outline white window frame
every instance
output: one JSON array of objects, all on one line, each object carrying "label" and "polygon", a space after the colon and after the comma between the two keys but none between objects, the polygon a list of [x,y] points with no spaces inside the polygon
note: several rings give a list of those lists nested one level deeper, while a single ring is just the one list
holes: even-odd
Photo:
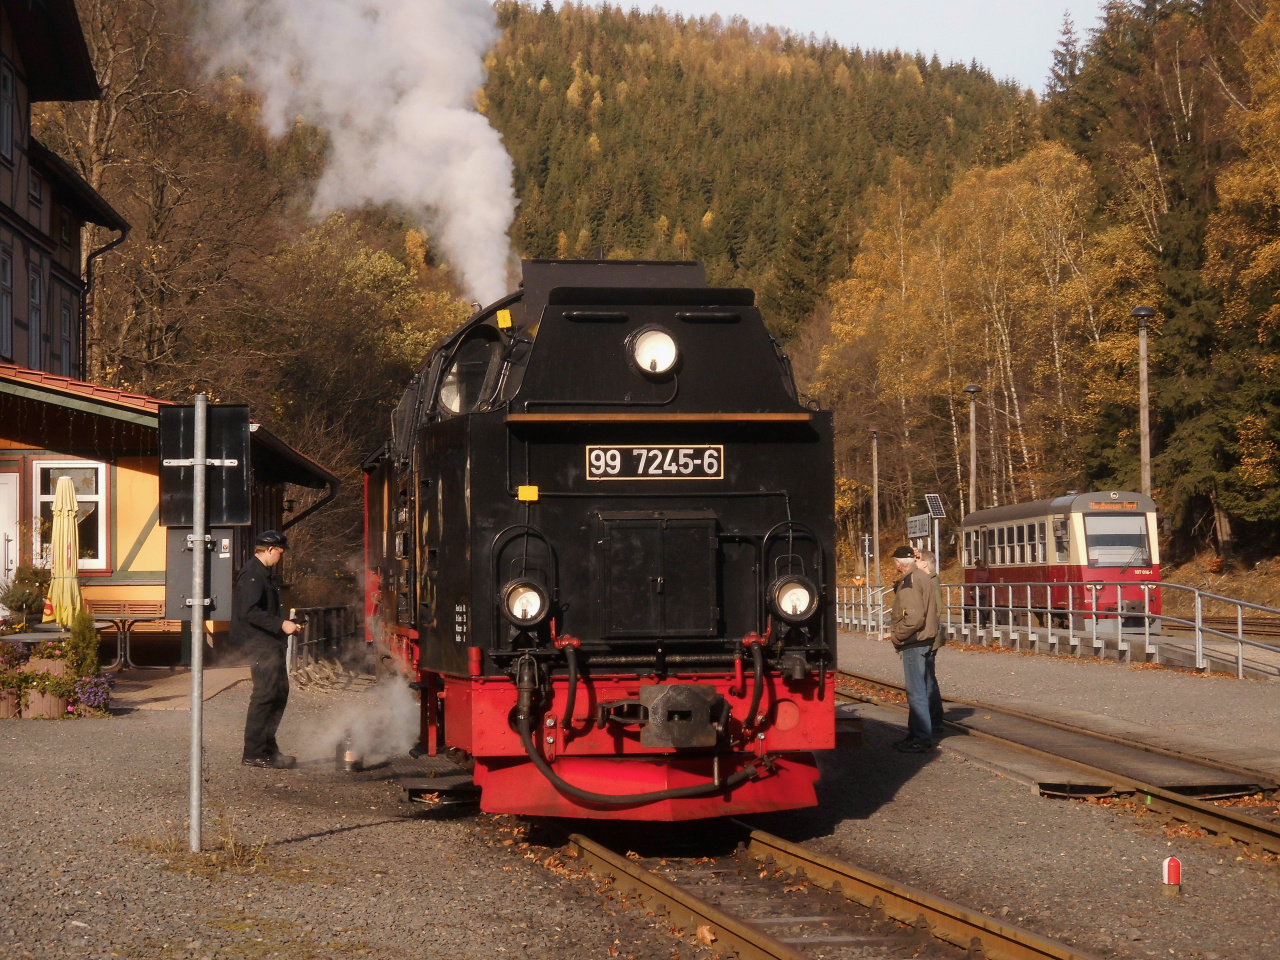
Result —
[{"label": "white window frame", "polygon": [[82,571],[108,571],[108,556],[111,548],[107,538],[109,528],[107,517],[110,502],[107,487],[109,473],[108,464],[99,461],[67,459],[39,459],[32,462],[31,489],[32,521],[32,554],[36,566],[51,569],[51,558],[46,556],[40,534],[40,508],[43,502],[53,503],[54,494],[45,496],[40,493],[40,473],[42,469],[57,468],[95,468],[98,474],[97,495],[77,498],[82,501],[91,500],[97,503],[98,540],[101,556],[95,559],[80,559],[77,568]]}]

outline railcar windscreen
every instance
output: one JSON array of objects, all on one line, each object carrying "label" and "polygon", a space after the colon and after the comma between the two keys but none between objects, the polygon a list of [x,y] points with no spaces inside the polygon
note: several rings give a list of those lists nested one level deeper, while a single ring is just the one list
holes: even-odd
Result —
[{"label": "railcar windscreen", "polygon": [[1146,516],[1140,515],[1088,515],[1084,517],[1085,525],[1087,558],[1089,567],[1110,566],[1140,566],[1150,564],[1151,556]]}]

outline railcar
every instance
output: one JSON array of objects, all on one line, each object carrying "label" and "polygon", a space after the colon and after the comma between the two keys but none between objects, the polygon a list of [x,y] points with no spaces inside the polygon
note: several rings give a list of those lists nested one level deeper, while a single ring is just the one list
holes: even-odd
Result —
[{"label": "railcar", "polygon": [[834,476],[831,414],[799,400],[787,357],[769,334],[750,290],[712,288],[698,263],[530,260],[518,292],[478,311],[428,357],[393,414],[392,440],[365,461],[367,630],[401,657],[421,694],[421,752],[446,752],[472,763],[482,809],[517,814],[682,821],[814,805],[818,772],[812,752],[834,747]]},{"label": "railcar", "polygon": [[[1031,608],[1062,623],[1089,618],[1119,620],[1124,626],[1141,626],[1144,616],[1160,614],[1160,574],[1156,503],[1145,494],[1115,490],[1073,495],[976,511],[963,518],[961,529],[965,587],[965,619],[1010,616],[1005,610]],[[1017,586],[983,588],[985,584]]]}]

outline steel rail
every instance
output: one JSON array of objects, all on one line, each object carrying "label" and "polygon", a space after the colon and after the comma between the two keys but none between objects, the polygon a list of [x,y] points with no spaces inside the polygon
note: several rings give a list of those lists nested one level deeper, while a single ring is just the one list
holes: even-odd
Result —
[{"label": "steel rail", "polygon": [[[1067,732],[1076,733],[1100,740],[1179,760],[1190,762],[1226,773],[1254,779],[1263,791],[1273,791],[1280,788],[1272,775],[1225,761],[1168,747],[1161,746],[1115,734],[1109,734],[1055,719],[1042,717],[1012,708],[948,697],[943,702],[974,708],[986,712],[998,713]],[[847,676],[866,683],[905,693],[905,687],[894,682],[881,680],[846,670],[838,670],[836,674],[838,683],[840,675]]]},{"label": "steel rail", "polygon": [[992,960],[1088,960],[1093,956],[1027,930],[1002,923],[981,913],[929,893],[752,828],[747,824],[735,821],[750,833],[746,852],[760,861],[773,863],[824,888],[836,888],[848,898],[901,923],[927,929],[931,936],[968,950],[970,956]]},{"label": "steel rail", "polygon": [[[748,835],[743,846],[747,855],[768,863],[870,908],[874,919],[889,918],[942,941],[961,947],[980,960],[1096,960],[1092,956],[1029,931],[999,922],[979,912],[750,827],[746,822],[732,821]],[[711,927],[717,947],[744,960],[808,960],[808,955],[778,940],[752,924],[702,900],[685,889],[578,833],[569,837],[569,849],[596,874],[611,878],[622,892],[638,896],[647,908],[663,912],[675,925]]]},{"label": "steel rail", "polygon": [[[1168,814],[1173,818],[1221,836],[1280,855],[1280,826],[1274,826],[1252,817],[1235,813],[1232,808],[1219,807],[1114,772],[947,720],[946,726],[963,734],[993,743],[1011,750],[1064,766],[1111,784],[1116,792],[1140,796],[1148,809]],[[891,708],[905,711],[906,707],[896,704],[885,704]]]},{"label": "steel rail", "polygon": [[622,892],[636,895],[655,913],[661,911],[676,925],[686,927],[709,926],[715,934],[717,947],[735,952],[743,960],[807,960],[806,955],[778,940],[759,928],[700,899],[688,891],[580,834],[571,834],[568,846],[594,873],[611,878]]}]

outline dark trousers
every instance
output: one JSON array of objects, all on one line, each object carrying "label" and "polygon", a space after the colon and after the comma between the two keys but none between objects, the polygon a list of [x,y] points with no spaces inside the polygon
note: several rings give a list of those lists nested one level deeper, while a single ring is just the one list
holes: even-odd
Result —
[{"label": "dark trousers", "polygon": [[251,652],[253,687],[246,718],[243,757],[249,759],[269,758],[281,753],[275,737],[288,701],[289,686],[284,647],[273,649],[259,649]]}]

